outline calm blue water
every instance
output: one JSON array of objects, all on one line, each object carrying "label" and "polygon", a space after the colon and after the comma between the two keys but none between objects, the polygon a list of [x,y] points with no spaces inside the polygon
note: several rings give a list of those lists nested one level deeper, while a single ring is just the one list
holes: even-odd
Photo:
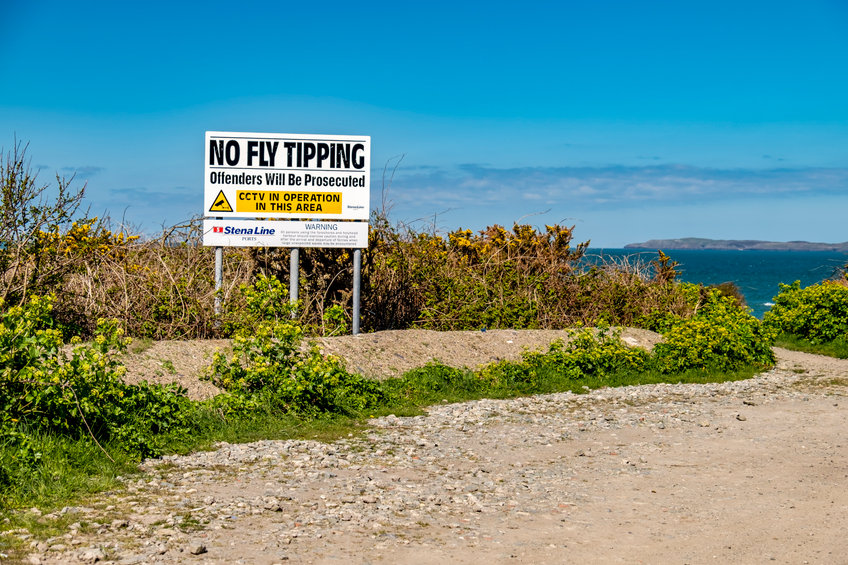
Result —
[{"label": "calm blue water", "polygon": [[[779,291],[779,283],[791,283],[799,279],[802,286],[818,283],[831,277],[836,269],[848,263],[848,254],[835,252],[750,251],[727,251],[707,250],[685,251],[666,251],[678,265],[679,279],[687,282],[709,284],[716,284],[731,281],[739,287],[754,315],[760,318],[770,306],[773,298]],[[627,257],[632,263],[637,257],[646,263],[656,258],[656,251],[647,251],[616,249],[588,249],[587,258],[596,260],[599,256],[616,259]]]}]

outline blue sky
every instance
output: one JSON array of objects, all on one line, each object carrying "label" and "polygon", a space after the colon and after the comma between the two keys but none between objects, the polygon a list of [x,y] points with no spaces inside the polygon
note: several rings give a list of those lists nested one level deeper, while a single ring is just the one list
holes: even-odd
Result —
[{"label": "blue sky", "polygon": [[86,182],[90,208],[150,231],[202,213],[204,132],[208,130],[359,135],[372,136],[372,205],[380,204],[384,168],[398,166],[389,189],[393,219],[445,231],[459,227],[480,229],[492,223],[575,224],[575,238],[608,248],[651,238],[696,237],[826,241],[848,241],[848,4],[845,0],[694,2],[631,1],[490,3],[450,2],[68,2],[5,0],[0,6],[0,145],[7,151],[16,139],[29,142],[29,153],[44,182],[59,173]]}]

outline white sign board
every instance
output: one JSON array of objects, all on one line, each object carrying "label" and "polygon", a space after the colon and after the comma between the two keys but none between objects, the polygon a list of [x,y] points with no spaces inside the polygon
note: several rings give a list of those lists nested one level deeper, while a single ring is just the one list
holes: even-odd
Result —
[{"label": "white sign board", "polygon": [[313,247],[336,248],[368,248],[368,224],[364,222],[323,221],[311,222],[300,221],[230,220],[203,219],[203,245],[219,247],[233,246],[238,247],[284,247],[301,248]]},{"label": "white sign board", "polygon": [[368,220],[370,208],[370,136],[339,136],[207,131],[206,135],[205,156],[204,215],[220,217],[343,219]]}]

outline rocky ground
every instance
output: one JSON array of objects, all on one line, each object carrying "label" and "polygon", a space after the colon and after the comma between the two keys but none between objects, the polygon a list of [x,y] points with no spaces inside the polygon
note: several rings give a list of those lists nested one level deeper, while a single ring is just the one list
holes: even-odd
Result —
[{"label": "rocky ground", "polygon": [[704,385],[655,385],[511,399],[433,406],[425,417],[375,419],[370,433],[329,444],[307,441],[265,441],[242,445],[222,445],[215,451],[144,462],[145,475],[125,480],[127,489],[98,496],[86,506],[61,509],[75,520],[67,533],[48,540],[27,539],[28,532],[16,532],[30,544],[30,563],[444,563],[843,563],[847,562],[848,482],[848,362],[778,349],[779,367],[748,381]]}]

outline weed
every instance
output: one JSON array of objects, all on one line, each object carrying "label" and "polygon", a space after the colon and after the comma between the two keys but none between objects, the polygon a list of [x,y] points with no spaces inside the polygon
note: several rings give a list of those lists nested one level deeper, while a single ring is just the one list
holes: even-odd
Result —
[{"label": "weed", "polygon": [[189,512],[185,512],[177,516],[177,526],[179,530],[185,533],[197,532],[205,529],[207,522],[202,521]]}]

